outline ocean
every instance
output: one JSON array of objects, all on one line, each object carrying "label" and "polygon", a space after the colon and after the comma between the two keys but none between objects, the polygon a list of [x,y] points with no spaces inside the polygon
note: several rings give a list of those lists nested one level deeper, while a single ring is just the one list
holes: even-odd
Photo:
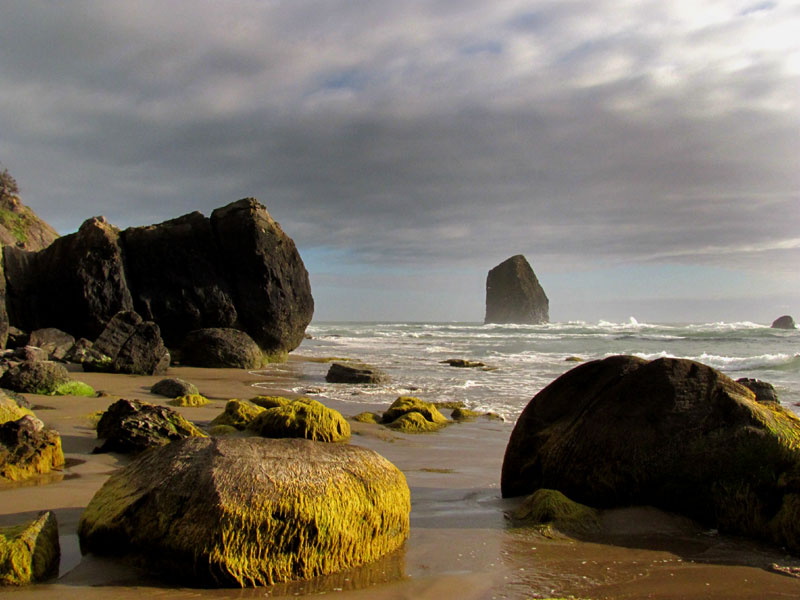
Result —
[{"label": "ocean", "polygon": [[[477,323],[399,323],[313,322],[306,331],[309,336],[293,354],[313,360],[302,363],[302,384],[292,391],[323,400],[329,398],[356,404],[390,403],[399,395],[413,395],[428,401],[462,401],[473,410],[497,413],[512,423],[532,397],[557,377],[578,364],[575,359],[586,361],[618,354],[631,354],[647,359],[663,357],[687,358],[713,367],[733,378],[750,377],[773,383],[783,406],[800,413],[800,330],[780,330],[752,322],[689,324],[642,324],[632,317],[628,322],[572,322],[535,325],[485,325]],[[391,381],[386,385],[358,386],[326,383],[324,377],[332,358],[357,360],[379,368],[390,375]],[[440,362],[452,358],[461,358],[485,363],[485,368],[456,368]]]}]

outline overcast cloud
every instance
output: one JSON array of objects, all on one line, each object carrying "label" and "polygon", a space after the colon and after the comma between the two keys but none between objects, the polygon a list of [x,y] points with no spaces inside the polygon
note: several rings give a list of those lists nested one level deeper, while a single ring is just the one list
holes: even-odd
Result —
[{"label": "overcast cloud", "polygon": [[[295,1],[47,2],[1,0],[0,5],[0,161],[18,178],[24,201],[64,234],[100,213],[119,226],[150,224],[198,209],[204,212],[244,196],[257,196],[295,240],[309,268],[320,318],[444,318],[481,320],[485,272],[509,255],[525,253],[548,291],[555,318],[597,318],[646,309],[647,301],[660,301],[657,318],[704,319],[692,306],[729,299],[738,312],[719,310],[720,318],[757,319],[800,303],[800,10],[798,2],[578,0],[530,1]],[[644,277],[664,293],[650,296],[633,281]],[[591,305],[606,302],[603,316]],[[664,309],[671,292],[677,303]]]}]

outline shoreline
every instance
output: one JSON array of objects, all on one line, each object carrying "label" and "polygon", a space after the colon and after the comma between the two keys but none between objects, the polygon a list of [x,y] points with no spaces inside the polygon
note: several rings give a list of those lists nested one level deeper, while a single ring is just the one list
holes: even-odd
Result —
[{"label": "shoreline", "polygon": [[[520,500],[500,498],[499,475],[512,424],[485,420],[453,424],[438,433],[406,435],[377,426],[349,421],[353,431],[350,443],[372,448],[403,470],[412,493],[411,536],[402,550],[371,565],[314,580],[253,589],[195,589],[172,587],[114,559],[80,555],[76,532],[82,510],[112,471],[128,462],[128,457],[112,454],[90,454],[97,441],[88,416],[122,396],[165,405],[168,399],[148,393],[151,385],[165,376],[136,376],[81,372],[76,377],[109,395],[95,398],[53,397],[26,394],[38,417],[61,433],[67,465],[61,474],[44,478],[41,484],[12,484],[0,486],[0,525],[17,524],[49,508],[57,514],[62,546],[61,578],[49,583],[2,590],[24,598],[55,594],[60,598],[97,599],[139,597],[144,594],[168,598],[253,598],[335,593],[344,598],[421,598],[430,600],[567,596],[595,598],[783,598],[800,597],[800,580],[769,571],[771,563],[797,566],[800,562],[773,547],[707,532],[688,520],[648,508],[619,509],[603,513],[603,533],[586,542],[559,536],[551,540],[529,529],[512,529],[503,514]],[[206,407],[176,409],[191,421],[205,423],[221,412],[227,399],[269,393],[294,396],[289,390],[303,385],[314,386],[317,381],[303,374],[304,359],[293,356],[287,363],[272,365],[256,373],[233,369],[170,368],[166,376],[192,381],[212,402]],[[325,399],[325,404],[349,417],[371,406]]]}]

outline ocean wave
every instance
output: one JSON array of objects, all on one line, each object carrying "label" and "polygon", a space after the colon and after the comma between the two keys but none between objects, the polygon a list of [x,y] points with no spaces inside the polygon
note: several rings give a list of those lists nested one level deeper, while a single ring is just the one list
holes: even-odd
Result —
[{"label": "ocean wave", "polygon": [[800,355],[785,354],[781,353],[739,357],[729,356],[723,356],[706,353],[696,356],[677,356],[666,351],[652,353],[637,352],[632,355],[648,360],[655,360],[661,358],[682,358],[696,361],[722,371],[739,371],[785,369],[800,369]]}]

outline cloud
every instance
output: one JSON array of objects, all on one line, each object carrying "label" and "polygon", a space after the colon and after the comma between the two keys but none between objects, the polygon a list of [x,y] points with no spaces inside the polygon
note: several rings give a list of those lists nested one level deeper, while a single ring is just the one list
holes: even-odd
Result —
[{"label": "cloud", "polygon": [[800,219],[800,50],[796,41],[800,8],[776,2],[535,2],[292,2],[112,2],[30,3],[6,2],[0,26],[0,158],[20,182],[25,200],[61,231],[74,230],[85,217],[102,213],[119,226],[157,222],[195,209],[206,211],[245,195],[260,198],[303,250],[330,251],[353,264],[403,266],[486,265],[522,251],[552,269],[578,268],[588,261],[632,262],[662,260],[737,265],[746,254],[755,266],[769,247],[771,266],[796,261],[795,233]]}]

